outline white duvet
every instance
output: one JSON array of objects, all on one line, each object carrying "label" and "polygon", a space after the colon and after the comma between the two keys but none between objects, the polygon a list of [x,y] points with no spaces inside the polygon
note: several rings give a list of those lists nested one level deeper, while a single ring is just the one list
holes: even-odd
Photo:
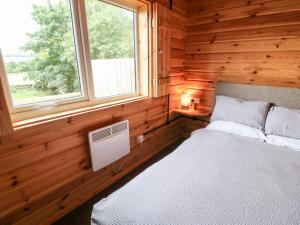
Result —
[{"label": "white duvet", "polygon": [[268,144],[255,140],[204,129],[194,135],[183,143],[172,153],[145,171],[123,187],[95,205],[92,214],[92,225],[129,225],[133,224],[138,225],[224,225],[300,225],[300,152]]}]

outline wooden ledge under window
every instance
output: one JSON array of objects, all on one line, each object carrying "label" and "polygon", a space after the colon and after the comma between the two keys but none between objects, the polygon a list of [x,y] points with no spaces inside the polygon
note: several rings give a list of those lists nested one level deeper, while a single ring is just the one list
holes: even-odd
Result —
[{"label": "wooden ledge under window", "polygon": [[134,103],[135,102],[144,100],[151,99],[151,97],[145,96],[137,96],[139,97],[134,97],[116,101],[105,103],[89,106],[79,108],[51,114],[37,117],[19,121],[14,122],[13,125],[14,130],[17,130],[37,125],[62,119],[66,119],[67,118],[71,120],[72,118],[73,117],[101,110],[107,109],[119,106],[126,104]]}]

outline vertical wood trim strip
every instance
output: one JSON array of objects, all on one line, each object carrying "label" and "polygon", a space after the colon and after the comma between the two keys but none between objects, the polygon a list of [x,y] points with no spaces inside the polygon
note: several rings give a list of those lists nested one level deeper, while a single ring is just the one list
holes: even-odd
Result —
[{"label": "vertical wood trim strip", "polygon": [[[171,19],[171,15],[170,10],[166,7],[159,3],[153,3],[153,15],[154,21],[153,19],[154,24],[153,29],[154,49],[153,53],[154,59],[154,96],[157,97],[165,96],[169,94],[169,79],[165,79],[170,76],[171,40],[171,31],[170,27]],[[164,79],[162,83],[161,79]]]},{"label": "vertical wood trim strip", "polygon": [[12,123],[9,112],[8,107],[5,96],[3,82],[4,71],[4,64],[2,54],[0,49],[0,137],[9,135],[13,133],[13,128]]}]

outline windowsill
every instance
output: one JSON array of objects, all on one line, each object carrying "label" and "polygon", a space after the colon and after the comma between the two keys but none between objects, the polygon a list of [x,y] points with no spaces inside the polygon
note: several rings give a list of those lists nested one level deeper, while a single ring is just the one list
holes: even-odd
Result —
[{"label": "windowsill", "polygon": [[64,118],[72,117],[78,115],[95,111],[109,108],[118,106],[143,100],[149,99],[152,97],[146,96],[139,96],[137,97],[133,97],[106,103],[99,104],[91,106],[88,106],[76,109],[66,111],[58,113],[54,113],[49,115],[41,116],[29,119],[13,122],[13,126],[14,130],[17,130],[22,129],[27,127],[45,123],[57,120]]}]

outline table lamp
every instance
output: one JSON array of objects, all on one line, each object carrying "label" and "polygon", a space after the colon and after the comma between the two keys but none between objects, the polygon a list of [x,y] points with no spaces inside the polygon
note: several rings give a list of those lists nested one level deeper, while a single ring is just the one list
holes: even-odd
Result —
[{"label": "table lamp", "polygon": [[183,93],[185,94],[181,94],[181,105],[183,109],[189,109],[189,107],[191,103],[191,94],[187,94]]}]

